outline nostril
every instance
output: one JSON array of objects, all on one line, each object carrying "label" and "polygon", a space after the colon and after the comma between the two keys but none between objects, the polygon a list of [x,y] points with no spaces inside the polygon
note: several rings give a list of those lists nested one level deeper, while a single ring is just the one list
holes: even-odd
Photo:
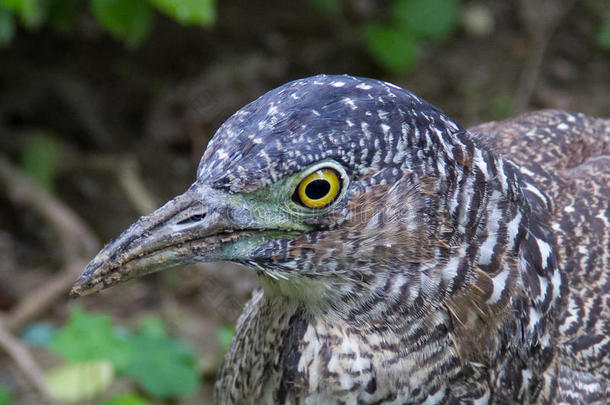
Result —
[{"label": "nostril", "polygon": [[203,214],[196,214],[186,218],[178,222],[177,221],[177,225],[186,225],[198,222],[202,220],[206,217],[206,213],[201,213]]}]

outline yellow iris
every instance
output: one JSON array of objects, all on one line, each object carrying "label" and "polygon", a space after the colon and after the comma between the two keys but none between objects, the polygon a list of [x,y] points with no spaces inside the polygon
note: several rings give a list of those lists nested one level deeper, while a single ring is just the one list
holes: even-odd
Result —
[{"label": "yellow iris", "polygon": [[321,169],[312,173],[302,180],[297,188],[298,196],[302,204],[310,208],[321,208],[326,206],[334,200],[340,191],[340,181],[336,172],[331,169]]}]

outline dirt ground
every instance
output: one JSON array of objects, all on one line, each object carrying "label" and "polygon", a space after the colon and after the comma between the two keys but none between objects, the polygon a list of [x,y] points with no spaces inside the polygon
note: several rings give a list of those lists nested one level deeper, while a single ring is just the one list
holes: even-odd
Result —
[{"label": "dirt ground", "polygon": [[[20,32],[11,46],[0,51],[0,215],[0,309],[16,334],[25,323],[43,320],[59,325],[65,322],[71,302],[63,292],[47,302],[40,294],[57,283],[60,289],[81,269],[68,266],[91,257],[96,247],[116,236],[141,215],[186,189],[193,180],[200,155],[217,127],[239,107],[286,81],[319,73],[346,73],[385,79],[409,89],[438,106],[465,126],[503,118],[522,111],[546,108],[574,110],[597,116],[610,116],[610,52],[597,45],[596,36],[602,23],[603,1],[514,1],[463,2],[465,6],[482,5],[492,22],[485,32],[476,31],[466,17],[449,39],[439,44],[423,44],[419,64],[412,70],[399,75],[387,75],[368,54],[357,34],[357,28],[367,21],[383,18],[385,2],[361,0],[349,2],[341,16],[331,17],[312,9],[307,1],[254,1],[220,1],[218,23],[209,30],[183,27],[168,19],[158,18],[152,36],[136,49],[128,49],[92,25],[81,26],[79,35],[61,35],[45,31],[36,33]],[[244,303],[258,283],[249,271],[235,265],[221,263],[200,265],[155,274],[75,302],[87,310],[110,312],[121,324],[129,325],[144,314],[160,315],[174,335],[191,343],[201,358],[203,387],[194,398],[174,403],[195,404],[207,403],[221,357],[217,334],[218,327],[234,324]],[[55,224],[46,197],[22,195],[21,183],[14,184],[1,164],[18,165],[27,141],[42,134],[57,140],[60,152],[54,195],[79,222],[75,228],[59,219]],[[10,358],[0,350],[0,383],[15,389],[17,404],[38,403],[30,385]],[[40,349],[32,351],[43,369],[57,363],[57,359]],[[72,241],[80,246],[75,249],[65,248]],[[32,313],[27,312],[27,304],[36,306]]]}]

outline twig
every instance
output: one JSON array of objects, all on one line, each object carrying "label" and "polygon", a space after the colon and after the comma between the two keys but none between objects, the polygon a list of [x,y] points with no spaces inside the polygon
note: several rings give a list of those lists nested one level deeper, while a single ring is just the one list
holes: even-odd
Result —
[{"label": "twig", "polygon": [[4,157],[0,156],[0,182],[5,184],[6,193],[13,202],[27,206],[39,214],[56,232],[63,250],[63,257],[66,263],[83,256],[89,257],[99,249],[99,243],[93,233],[88,227],[71,209],[12,166]]},{"label": "twig", "polygon": [[60,170],[65,171],[84,170],[100,172],[114,176],[131,206],[138,214],[143,215],[148,214],[158,207],[157,199],[148,189],[145,185],[140,174],[140,169],[137,161],[132,158],[105,154],[85,155],[81,155],[75,152],[72,152],[69,159],[63,162]]},{"label": "twig", "polygon": [[53,304],[58,298],[63,296],[83,270],[89,261],[81,259],[75,261],[62,270],[58,275],[43,283],[42,286],[34,290],[20,301],[16,307],[5,316],[5,322],[7,330],[17,330],[28,321],[43,312]]},{"label": "twig", "polygon": [[532,2],[528,0],[523,0],[519,3],[523,13],[523,17],[529,30],[530,36],[532,41],[519,79],[513,100],[513,113],[519,113],[525,111],[532,97],[538,81],[544,56],[550,40],[557,27],[564,17],[574,4],[576,0],[568,0],[562,1],[552,0],[548,0],[537,2]]},{"label": "twig", "polygon": [[63,258],[66,267],[59,275],[41,283],[40,287],[31,291],[4,319],[0,318],[0,345],[15,362],[30,382],[43,396],[49,403],[56,404],[54,400],[50,397],[45,385],[44,378],[39,366],[26,348],[9,332],[18,328],[27,321],[49,307],[60,297],[65,293],[86,264],[88,260],[99,248],[99,243],[97,239],[80,218],[64,204],[37,185],[23,174],[11,166],[7,159],[0,155],[0,182],[5,185],[4,189],[11,200],[29,207],[40,215],[55,231],[62,247]]},{"label": "twig", "polygon": [[14,361],[18,367],[29,381],[44,398],[47,403],[52,404],[58,404],[50,395],[46,387],[45,380],[42,371],[25,346],[8,331],[0,317],[0,345]]},{"label": "twig", "polygon": [[89,259],[96,253],[100,246],[96,238],[86,225],[73,211],[60,201],[40,187],[16,169],[4,158],[0,155],[0,183],[4,183],[6,192],[10,199],[16,203],[20,203],[37,212],[55,231],[62,247],[63,259],[65,267],[59,275],[43,282],[23,299],[18,304],[11,312],[6,315],[6,327],[14,331],[30,319],[43,311],[65,293],[84,267]]},{"label": "twig", "polygon": [[156,200],[146,187],[140,177],[137,163],[131,159],[124,159],[119,167],[120,169],[115,170],[119,183],[132,206],[141,215],[145,215],[151,213],[157,206]]}]

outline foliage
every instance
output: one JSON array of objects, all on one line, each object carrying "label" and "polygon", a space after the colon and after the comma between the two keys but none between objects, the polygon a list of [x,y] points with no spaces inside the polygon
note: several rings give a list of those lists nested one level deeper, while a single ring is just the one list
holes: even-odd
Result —
[{"label": "foliage", "polygon": [[125,375],[133,378],[150,394],[157,398],[166,398],[191,395],[198,389],[199,377],[196,371],[197,362],[189,346],[184,343],[168,337],[160,322],[148,322],[137,334],[130,337],[129,342],[131,357],[124,371]]},{"label": "foliage", "polygon": [[85,401],[93,399],[109,387],[114,379],[114,369],[112,364],[107,361],[93,361],[82,363],[70,363],[59,367],[49,372],[46,377],[46,385],[49,392],[53,398],[59,401],[68,403]]},{"label": "foliage", "polygon": [[[209,27],[215,23],[217,0],[88,0],[89,11],[78,0],[0,0],[0,46],[9,44],[16,33],[15,16],[26,29],[36,29],[46,24],[58,32],[68,32],[78,25],[78,21],[82,19],[90,12],[98,23],[114,38],[123,41],[129,47],[135,47],[147,38],[154,23],[155,12],[167,15],[181,24]],[[364,45],[382,67],[392,73],[398,73],[413,67],[417,61],[420,43],[424,41],[440,41],[447,38],[456,25],[459,9],[459,0],[394,0],[389,10],[391,17],[389,22],[383,24],[367,23],[362,28]],[[311,0],[312,6],[331,16],[335,17],[341,12],[342,4],[341,0]]]},{"label": "foliage", "polygon": [[11,398],[10,391],[6,388],[4,386],[0,385],[0,405],[10,405],[11,403]]},{"label": "foliage", "polygon": [[149,401],[139,396],[132,394],[120,394],[115,396],[110,399],[99,404],[100,405],[149,405]]},{"label": "foliage", "polygon": [[41,0],[0,0],[0,3],[7,9],[11,10],[20,17],[25,26],[30,28],[39,26],[44,16],[44,2]]},{"label": "foliage", "polygon": [[43,134],[28,137],[22,151],[21,162],[21,168],[33,179],[39,184],[49,191],[53,191],[59,158],[59,146],[57,141],[53,137]]},{"label": "foliage", "polygon": [[218,336],[218,340],[221,348],[221,354],[224,356],[228,350],[233,338],[235,331],[235,326],[224,326],[219,328],[217,332]]},{"label": "foliage", "polygon": [[160,11],[181,23],[187,25],[187,24],[198,25],[205,27],[211,26],[214,23],[216,15],[216,4],[215,0],[150,0],[151,3]]},{"label": "foliage", "polygon": [[365,28],[364,37],[366,46],[374,58],[387,70],[393,73],[399,73],[414,66],[417,60],[419,43],[424,40],[439,41],[447,38],[456,25],[459,13],[459,5],[457,0],[394,0],[391,10],[392,20],[388,25],[370,24]]},{"label": "foliage", "polygon": [[116,369],[121,371],[126,367],[130,357],[128,340],[118,334],[113,327],[110,317],[104,314],[87,314],[80,308],[72,308],[68,324],[58,331],[51,342],[50,349],[69,362],[77,363],[98,360],[108,360]]},{"label": "foliage", "polygon": [[406,35],[402,29],[398,27],[379,25],[369,25],[365,31],[365,40],[369,51],[376,60],[380,64],[388,71],[398,73],[408,69],[414,66],[418,52],[418,45],[416,40],[412,36]]},{"label": "foliage", "polygon": [[448,36],[456,24],[459,13],[457,0],[396,0],[393,5],[393,14],[396,24],[405,30],[405,34],[409,34],[418,39],[442,40]]},{"label": "foliage", "polygon": [[327,14],[332,15],[338,15],[341,10],[341,0],[311,0],[312,5],[319,10]]},{"label": "foliage", "polygon": [[[99,24],[115,38],[123,41],[130,47],[136,46],[147,37],[152,27],[155,11],[166,15],[184,25],[196,25],[204,27],[209,27],[214,24],[216,17],[216,0],[89,0],[88,4],[91,12]],[[0,46],[9,44],[15,33],[15,16],[19,19],[26,29],[37,29],[46,24],[59,32],[65,32],[74,28],[80,19],[86,19],[87,9],[77,0],[0,0]]]},{"label": "foliage", "polygon": [[154,318],[149,318],[144,321],[138,331],[134,333],[113,327],[110,317],[104,314],[90,314],[77,307],[71,310],[69,323],[56,333],[50,345],[50,349],[72,364],[94,361],[107,361],[119,375],[133,379],[150,395],[156,398],[185,397],[192,394],[197,390],[199,383],[196,357],[190,347],[185,343],[168,337],[162,323]]},{"label": "foliage", "polygon": [[610,24],[602,26],[598,33],[597,38],[597,42],[600,47],[607,50],[610,50]]},{"label": "foliage", "polygon": [[141,42],[148,34],[150,30],[153,15],[152,10],[149,4],[146,0],[132,0],[128,1],[120,0],[91,0],[91,7],[94,15],[100,24],[106,28],[112,36],[118,39],[124,39],[127,45],[134,46]]},{"label": "foliage", "polygon": [[3,6],[0,1],[0,46],[5,46],[10,43],[14,35],[15,31],[15,25],[13,15],[11,11],[7,8]]},{"label": "foliage", "polygon": [[[389,10],[391,17],[390,23],[366,23],[363,28],[363,37],[364,43],[371,55],[383,68],[392,73],[400,73],[414,66],[417,61],[419,53],[419,44],[423,41],[440,41],[446,39],[455,27],[459,16],[459,0],[394,0]],[[311,0],[314,7],[331,16],[336,16],[341,10],[341,0]]]}]

